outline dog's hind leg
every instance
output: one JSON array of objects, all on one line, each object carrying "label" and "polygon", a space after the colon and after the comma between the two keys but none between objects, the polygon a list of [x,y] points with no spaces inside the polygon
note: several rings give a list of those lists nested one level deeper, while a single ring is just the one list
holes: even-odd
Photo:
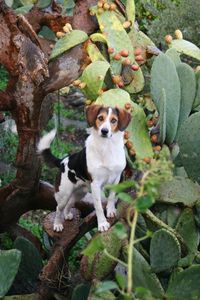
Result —
[{"label": "dog's hind leg", "polygon": [[63,226],[63,221],[62,214],[64,210],[64,209],[68,202],[71,196],[73,189],[73,185],[69,185],[67,191],[66,189],[65,193],[62,191],[58,191],[60,192],[55,193],[55,198],[57,202],[56,215],[55,217],[53,229],[58,232],[62,231],[64,227]]},{"label": "dog's hind leg", "polygon": [[67,220],[72,220],[73,218],[73,212],[72,214],[71,209],[75,202],[74,196],[72,194],[68,201],[65,207],[63,212],[64,216],[64,219]]}]

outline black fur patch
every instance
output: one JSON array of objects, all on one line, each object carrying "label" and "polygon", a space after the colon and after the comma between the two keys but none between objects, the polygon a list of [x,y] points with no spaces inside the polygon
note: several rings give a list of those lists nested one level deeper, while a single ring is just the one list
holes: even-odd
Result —
[{"label": "black fur patch", "polygon": [[69,170],[68,173],[68,177],[71,182],[75,184],[77,183],[76,174],[73,172]]},{"label": "black fur patch", "polygon": [[[74,171],[75,175],[75,178],[78,178],[84,181],[89,180],[91,179],[89,175],[87,170],[86,155],[86,148],[83,148],[81,151],[76,153],[69,156],[68,167],[70,170]],[[73,182],[70,178],[69,179]]]},{"label": "black fur patch", "polygon": [[52,168],[55,167],[60,168],[60,164],[62,160],[62,159],[57,158],[52,154],[50,149],[49,148],[44,150],[43,149],[42,153],[41,153],[44,160],[47,165]]}]

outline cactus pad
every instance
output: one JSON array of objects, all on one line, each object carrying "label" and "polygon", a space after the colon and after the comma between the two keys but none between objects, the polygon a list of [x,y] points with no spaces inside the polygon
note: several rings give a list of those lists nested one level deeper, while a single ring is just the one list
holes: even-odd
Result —
[{"label": "cactus pad", "polygon": [[179,117],[178,128],[179,129],[181,125],[187,118],[191,112],[193,103],[194,101],[196,90],[196,83],[195,74],[193,70],[188,64],[184,63],[181,63],[176,66],[178,75],[179,76],[181,91],[180,113]]},{"label": "cactus pad", "polygon": [[150,259],[152,270],[157,273],[171,269],[173,267],[177,266],[178,260],[180,259],[181,255],[181,250],[180,245],[175,235],[165,229],[161,229],[157,231],[156,231],[153,236],[151,241],[150,248]]},{"label": "cactus pad", "polygon": [[171,43],[170,42],[170,47],[172,47],[176,49],[179,53],[187,55],[194,58],[198,60],[200,60],[200,50],[197,46],[190,42],[186,40],[182,39],[173,39]]},{"label": "cactus pad", "polygon": [[200,112],[199,112],[192,114],[182,125],[179,131],[178,142],[177,140],[180,150],[181,160],[184,167],[189,177],[196,181],[200,184],[200,166],[199,162],[200,158],[200,141],[198,137],[199,137],[200,127]]},{"label": "cactus pad", "polygon": [[154,61],[151,72],[151,91],[153,99],[159,112],[161,107],[160,101],[162,93],[162,89],[164,88],[166,93],[166,141],[169,145],[173,142],[176,135],[178,124],[180,105],[180,83],[176,69],[176,68],[172,60],[168,56],[164,54],[160,54]]},{"label": "cactus pad", "polygon": [[106,61],[106,60],[102,54],[99,50],[97,46],[93,43],[91,42],[89,43],[88,43],[87,47],[87,51],[90,58],[92,62],[97,61]]},{"label": "cactus pad", "polygon": [[177,274],[172,281],[170,281],[166,294],[167,294],[167,298],[175,300],[181,300],[185,299],[189,300],[196,299],[200,299],[200,275],[199,277],[200,271],[200,267],[199,265],[195,265]]},{"label": "cactus pad", "polygon": [[0,279],[1,277],[0,284],[0,298],[1,298],[6,294],[10,287],[18,271],[19,266],[21,258],[21,252],[17,250],[13,249],[11,250],[0,250]]},{"label": "cactus pad", "polygon": [[132,142],[138,158],[151,157],[153,156],[153,152],[152,147],[148,133],[148,130],[146,124],[146,116],[143,110],[140,106],[135,103],[131,101],[130,96],[127,92],[121,89],[112,89],[102,94],[96,101],[95,104],[102,104],[106,106],[111,106],[113,107],[118,106],[124,108],[126,103],[130,103],[133,110],[132,115],[132,120],[130,124],[127,129],[130,135],[129,139]]},{"label": "cactus pad", "polygon": [[157,298],[161,299],[164,293],[163,289],[155,273],[153,273],[150,266],[144,258],[137,249],[134,248],[133,257],[133,284],[135,288],[139,287],[143,287],[151,291],[152,295]]},{"label": "cactus pad", "polygon": [[20,282],[20,285],[24,286],[24,288],[31,288],[35,289],[38,280],[38,276],[43,266],[43,264],[41,256],[39,252],[35,246],[28,240],[22,237],[18,237],[15,241],[14,243],[14,247],[19,250],[21,251],[22,255],[21,263],[20,264],[18,273],[16,278],[17,282]]},{"label": "cactus pad", "polygon": [[161,93],[160,104],[159,120],[160,130],[158,140],[159,143],[162,144],[165,142],[166,136],[166,93],[164,88],[163,88]]},{"label": "cactus pad", "polygon": [[88,65],[85,69],[82,74],[81,79],[86,85],[83,91],[89,99],[94,100],[98,97],[100,91],[101,91],[104,81],[106,74],[110,66],[109,63],[108,63],[104,61],[94,61],[94,62]]},{"label": "cactus pad", "polygon": [[169,203],[181,203],[187,206],[192,207],[194,206],[196,202],[200,199],[200,190],[198,186],[191,180],[188,178],[181,177],[175,176],[172,180],[165,182],[160,186],[159,193],[160,194],[159,201]]},{"label": "cactus pad", "polygon": [[176,66],[181,63],[180,54],[175,50],[177,49],[171,48],[167,50],[165,54],[169,57],[170,57],[172,61],[173,61]]},{"label": "cactus pad", "polygon": [[186,208],[182,213],[179,218],[176,228],[176,230],[183,238],[190,252],[196,253],[197,249],[199,242],[199,234],[195,223],[195,219],[193,211],[191,208]]},{"label": "cactus pad", "polygon": [[74,30],[67,34],[56,42],[55,46],[52,51],[49,60],[53,59],[70,49],[79,44],[84,42],[88,39],[88,35],[83,31],[79,30]]},{"label": "cactus pad", "polygon": [[[81,268],[83,277],[87,280],[98,279],[100,280],[104,278],[113,271],[116,264],[116,262],[109,258],[102,250],[105,249],[113,256],[118,257],[122,246],[122,240],[119,239],[115,233],[113,226],[109,231],[97,234],[91,241],[88,246],[84,249],[82,258],[81,263]],[[92,248],[91,243],[99,246]]]},{"label": "cactus pad", "polygon": [[199,106],[200,104],[200,71],[197,71],[195,75],[196,79],[196,94],[195,99],[193,104],[193,108],[195,108]]}]

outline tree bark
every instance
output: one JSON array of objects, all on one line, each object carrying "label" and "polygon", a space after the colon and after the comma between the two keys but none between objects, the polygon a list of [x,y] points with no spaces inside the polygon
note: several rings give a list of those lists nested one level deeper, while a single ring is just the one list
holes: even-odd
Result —
[{"label": "tree bark", "polygon": [[47,94],[68,85],[80,76],[85,60],[87,56],[85,50],[84,45],[79,45],[68,51],[48,64],[48,56],[41,44],[36,33],[41,29],[43,25],[49,26],[55,32],[61,29],[66,22],[71,22],[72,26],[90,33],[94,32],[97,28],[97,24],[89,14],[89,6],[97,1],[91,0],[84,1],[78,0],[76,4],[74,16],[69,18],[59,14],[59,10],[54,1],[52,4],[52,9],[41,11],[35,7],[27,14],[27,18],[21,15],[17,16],[13,10],[8,8],[3,0],[0,0],[0,64],[4,66],[9,73],[9,80],[7,88],[4,92],[0,91],[0,111],[9,111],[16,123],[19,141],[17,151],[15,167],[17,168],[16,178],[7,186],[0,189],[0,232],[6,231],[10,226],[14,225],[22,214],[30,210],[39,208],[52,210],[55,209],[55,201],[53,195],[54,189],[47,184],[40,181],[41,167],[40,157],[37,154],[37,143],[39,138],[44,116],[48,119],[46,110],[42,110],[42,104]]}]

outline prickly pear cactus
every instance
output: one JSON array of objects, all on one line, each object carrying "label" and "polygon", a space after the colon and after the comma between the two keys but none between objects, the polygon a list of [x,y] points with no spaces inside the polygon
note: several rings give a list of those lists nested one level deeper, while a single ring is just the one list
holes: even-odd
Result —
[{"label": "prickly pear cactus", "polygon": [[173,267],[177,266],[179,260],[181,256],[181,250],[180,245],[176,237],[170,232],[165,229],[161,229],[157,231],[156,231],[153,236],[151,240],[150,249],[150,261],[152,269],[155,273],[159,273],[160,272],[169,270]]},{"label": "prickly pear cactus", "polygon": [[182,125],[179,131],[179,135],[177,140],[180,150],[180,154],[182,163],[188,175],[188,177],[200,183],[200,167],[199,163],[200,155],[200,141],[197,137],[199,136],[200,128],[200,112],[199,112],[192,114]]},{"label": "prickly pear cactus", "polygon": [[165,54],[168,56],[169,56],[176,66],[180,64],[181,63],[180,54],[176,51],[177,50],[173,48],[169,48],[166,52]]},{"label": "prickly pear cactus", "polygon": [[174,140],[177,132],[179,116],[180,106],[180,100],[181,96],[180,83],[176,68],[172,60],[165,54],[160,54],[154,61],[152,66],[151,75],[151,93],[159,113],[161,112],[161,105],[160,100],[162,96],[162,89],[165,88],[166,98],[166,141],[169,146]]},{"label": "prickly pear cactus", "polygon": [[90,290],[90,286],[92,285],[88,284],[80,284],[76,286],[73,290],[73,291],[72,295],[71,300],[79,300],[77,299],[83,300],[87,300],[88,298],[88,297]]},{"label": "prickly pear cactus", "polygon": [[[146,118],[145,114],[143,110],[140,106],[135,103],[131,101],[130,96],[127,92],[121,89],[112,89],[106,92],[105,92],[100,96],[97,99],[95,103],[98,104],[103,104],[107,106],[111,106],[115,107],[116,105],[122,108],[128,108],[128,110],[132,115],[132,119],[130,124],[127,129],[128,135],[128,140],[131,146],[130,148],[135,150],[136,155],[138,158],[153,157],[153,152],[152,147],[148,133],[148,130],[146,124]],[[128,143],[127,145],[128,149],[129,147]]]},{"label": "prickly pear cactus", "polygon": [[180,111],[178,125],[178,131],[182,124],[187,118],[191,112],[196,92],[196,82],[194,70],[187,64],[185,63],[181,63],[176,66],[176,67],[180,82],[181,94]]},{"label": "prickly pear cactus", "polygon": [[179,53],[187,55],[194,58],[198,60],[200,60],[200,50],[197,46],[190,42],[186,40],[182,39],[173,39],[169,45],[169,47],[175,48]]},{"label": "prickly pear cactus", "polygon": [[196,79],[196,92],[195,99],[193,105],[193,109],[194,109],[200,105],[200,71],[197,71],[195,75]]},{"label": "prickly pear cactus", "polygon": [[79,44],[84,42],[88,39],[88,35],[83,31],[79,30],[72,30],[71,32],[67,34],[62,38],[58,40],[55,46],[52,51],[50,56],[50,60],[55,58],[68,50]]},{"label": "prickly pear cactus", "polygon": [[176,227],[176,231],[182,236],[187,245],[189,250],[196,253],[199,242],[199,234],[195,223],[195,219],[193,211],[191,208],[185,208],[181,215],[179,219]]},{"label": "prickly pear cactus", "polygon": [[[101,11],[100,13],[98,9],[93,9],[93,11],[96,15],[99,25],[99,27],[102,33],[99,35],[92,36],[93,41],[97,39],[104,43],[106,41],[109,51],[108,51],[110,58],[111,71],[112,75],[121,75],[123,65],[130,65],[130,70],[128,71],[132,73],[132,78],[131,82],[127,84],[125,82],[124,88],[130,93],[135,93],[139,92],[143,89],[144,85],[144,78],[142,72],[140,68],[136,71],[132,71],[131,65],[137,65],[137,62],[135,60],[134,51],[132,43],[129,37],[120,20],[117,15],[114,11]],[[129,11],[131,16],[132,13]],[[129,5],[132,7],[132,4]]]},{"label": "prickly pear cactus", "polygon": [[21,259],[21,252],[17,250],[13,249],[11,250],[0,250],[0,297],[1,298],[5,296],[13,282],[16,275],[18,271],[19,266]]},{"label": "prickly pear cactus", "polygon": [[110,64],[104,61],[95,61],[87,66],[83,72],[81,78],[82,83],[85,83],[85,87],[83,88],[83,92],[86,94],[87,98],[91,99],[92,100],[96,100],[96,99],[102,90],[103,85],[106,74],[110,66]]},{"label": "prickly pear cactus", "polygon": [[[98,279],[100,280],[104,278],[109,274],[110,274],[116,265],[116,262],[109,258],[102,250],[107,249],[108,253],[109,253],[115,257],[119,257],[120,252],[122,245],[122,241],[117,236],[113,227],[110,230],[104,233],[97,234],[88,245],[83,252],[83,257],[81,261],[81,266],[82,276],[87,280]],[[98,244],[98,247],[94,246]]]},{"label": "prickly pear cactus", "polygon": [[38,276],[43,266],[43,264],[41,256],[39,252],[33,244],[28,240],[22,237],[18,237],[15,241],[14,243],[14,247],[19,250],[21,251],[22,255],[21,263],[20,264],[18,273],[16,277],[16,281],[22,286],[26,289],[35,289],[38,280]]},{"label": "prickly pear cactus", "polygon": [[159,143],[162,144],[165,142],[166,136],[166,100],[166,93],[164,87],[161,92],[160,105],[159,103],[160,108],[159,119],[160,130],[158,140]]},{"label": "prickly pear cactus", "polygon": [[195,299],[200,299],[200,287],[199,289],[200,283],[200,275],[199,277],[200,271],[200,266],[198,265],[194,265],[177,274],[172,281],[171,280],[167,289],[166,294],[167,298],[175,300],[181,300],[186,299],[190,300]]},{"label": "prickly pear cactus", "polygon": [[151,267],[137,249],[134,248],[133,257],[133,280],[134,288],[141,287],[141,286],[151,291],[152,295],[157,298],[160,299],[164,296],[164,291],[158,278],[154,272],[153,273]]},{"label": "prickly pear cactus", "polygon": [[159,193],[160,196],[159,199],[160,202],[171,203],[175,204],[177,203],[181,203],[186,206],[193,207],[197,202],[200,198],[200,191],[199,186],[194,183],[193,181],[188,178],[186,178],[179,176],[175,176],[169,181],[164,183],[160,186]]}]

